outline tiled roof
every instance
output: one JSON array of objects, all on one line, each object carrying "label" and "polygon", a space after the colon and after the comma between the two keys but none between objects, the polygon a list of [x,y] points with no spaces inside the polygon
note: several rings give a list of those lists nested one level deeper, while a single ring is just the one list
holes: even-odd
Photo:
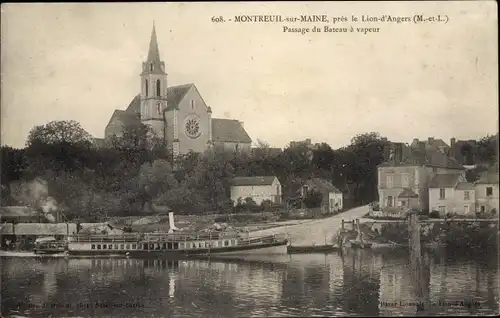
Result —
[{"label": "tiled roof", "polygon": [[409,188],[405,188],[398,196],[400,198],[414,198],[419,196],[413,191],[413,190]]},{"label": "tiled roof", "polygon": [[[402,166],[418,166],[422,165],[430,167],[437,167],[461,170],[466,169],[461,165],[460,165],[456,159],[448,156],[440,151],[434,147],[420,147],[413,145],[404,151],[405,155],[402,162],[396,163],[389,161],[384,162],[380,165],[381,167]],[[425,142],[418,142],[422,144]]]},{"label": "tiled roof", "polygon": [[461,190],[475,190],[475,187],[473,183],[465,182],[459,182],[456,187],[456,189]]},{"label": "tiled roof", "polygon": [[429,187],[432,188],[454,188],[460,182],[461,174],[456,173],[458,174],[437,174],[431,181]]},{"label": "tiled roof", "polygon": [[341,193],[341,191],[339,190],[328,181],[324,179],[318,178],[313,178],[311,179],[306,181],[305,184],[312,188],[319,190],[322,193],[331,193],[329,192],[337,193]]},{"label": "tiled roof", "polygon": [[109,125],[113,120],[117,119],[121,122],[126,126],[128,127],[138,125],[140,124],[140,116],[136,113],[120,110],[115,110],[108,124]]},{"label": "tiled roof", "polygon": [[194,84],[190,83],[189,84],[185,84],[171,87],[168,87],[167,92],[167,106],[166,110],[180,109],[179,108],[179,104],[190,88],[194,86]]},{"label": "tiled roof", "polygon": [[252,186],[267,185],[271,185],[274,181],[277,178],[274,176],[256,176],[252,177],[234,177],[231,184],[234,186]]},{"label": "tiled roof", "polygon": [[127,112],[131,112],[135,113],[140,114],[140,107],[141,97],[139,93],[138,95],[136,95],[130,103],[126,110]]},{"label": "tiled roof", "polygon": [[250,143],[253,142],[241,124],[238,120],[212,118],[212,140],[215,142],[233,142]]},{"label": "tiled roof", "polygon": [[480,176],[479,180],[475,182],[478,184],[498,184],[499,182],[499,174],[498,172],[490,171],[484,171]]}]

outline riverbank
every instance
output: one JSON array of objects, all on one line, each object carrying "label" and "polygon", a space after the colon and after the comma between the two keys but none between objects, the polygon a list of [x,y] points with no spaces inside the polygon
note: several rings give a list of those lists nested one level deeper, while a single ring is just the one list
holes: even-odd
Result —
[{"label": "riverbank", "polygon": [[[485,222],[484,220],[463,222],[458,221],[428,222],[426,220],[420,223],[420,234],[422,246],[431,247],[440,247],[444,246],[462,248],[498,248],[498,221],[494,222]],[[365,240],[381,246],[386,245],[402,246],[408,244],[408,224],[405,222],[386,222],[378,220],[372,220],[364,218],[360,220],[360,228]]]}]

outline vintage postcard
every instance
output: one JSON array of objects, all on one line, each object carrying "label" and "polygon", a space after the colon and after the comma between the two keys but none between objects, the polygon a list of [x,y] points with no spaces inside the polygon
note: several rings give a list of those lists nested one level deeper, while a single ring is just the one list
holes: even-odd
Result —
[{"label": "vintage postcard", "polygon": [[498,23],[496,1],[406,1],[268,2],[72,3],[4,3],[1,7],[1,185],[0,219],[1,317],[246,317],[499,315],[498,211],[499,207],[498,151]]}]

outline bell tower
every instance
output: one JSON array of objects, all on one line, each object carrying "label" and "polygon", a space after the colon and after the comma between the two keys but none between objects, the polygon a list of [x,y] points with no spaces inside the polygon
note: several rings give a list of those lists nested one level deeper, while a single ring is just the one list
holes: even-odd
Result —
[{"label": "bell tower", "polygon": [[142,72],[140,76],[141,80],[141,102],[140,115],[142,123],[149,126],[156,135],[158,137],[165,139],[165,122],[164,111],[167,106],[167,74],[165,71],[165,63],[159,59],[160,57],[154,22],[153,26],[147,59],[142,65]]}]

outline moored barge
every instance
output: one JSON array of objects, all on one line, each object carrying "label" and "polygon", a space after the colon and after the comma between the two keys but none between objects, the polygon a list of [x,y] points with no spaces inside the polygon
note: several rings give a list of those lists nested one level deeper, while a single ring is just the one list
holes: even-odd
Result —
[{"label": "moored barge", "polygon": [[251,238],[234,234],[220,233],[189,233],[177,232],[175,233],[130,233],[119,235],[77,235],[68,237],[67,253],[71,255],[90,256],[120,255],[134,257],[159,257],[166,256],[171,257],[187,255],[208,255],[217,254],[217,256],[230,255],[265,254],[269,255],[278,254],[286,254],[288,241],[284,235],[271,235]]}]

